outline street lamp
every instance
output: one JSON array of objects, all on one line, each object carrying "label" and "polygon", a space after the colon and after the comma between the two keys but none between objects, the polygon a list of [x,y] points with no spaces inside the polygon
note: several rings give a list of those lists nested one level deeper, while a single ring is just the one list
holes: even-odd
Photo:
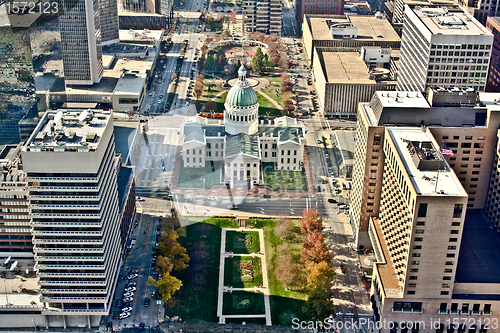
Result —
[{"label": "street lamp", "polygon": [[203,194],[204,196],[205,186],[205,180],[206,182],[205,178],[201,178],[201,179],[203,183]]}]

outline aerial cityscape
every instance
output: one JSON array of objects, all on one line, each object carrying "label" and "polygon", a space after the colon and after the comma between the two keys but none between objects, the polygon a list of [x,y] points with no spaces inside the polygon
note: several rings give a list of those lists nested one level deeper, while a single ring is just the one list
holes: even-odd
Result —
[{"label": "aerial cityscape", "polygon": [[500,333],[500,2],[493,0],[89,0],[0,0],[0,332],[148,332],[152,333],[211,332],[458,333]]}]

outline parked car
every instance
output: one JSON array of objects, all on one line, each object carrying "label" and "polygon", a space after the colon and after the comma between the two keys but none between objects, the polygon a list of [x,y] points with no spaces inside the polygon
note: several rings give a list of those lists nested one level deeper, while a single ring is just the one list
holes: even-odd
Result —
[{"label": "parked car", "polygon": [[270,198],[272,197],[268,194],[264,194],[263,197],[266,198]]},{"label": "parked car", "polygon": [[207,200],[214,201],[218,199],[214,196],[211,195],[207,197]]},{"label": "parked car", "polygon": [[131,307],[125,307],[123,308],[122,309],[122,313],[126,312],[130,312],[134,309]]},{"label": "parked car", "polygon": [[345,274],[345,269],[344,265],[340,265],[341,272],[344,274]]},{"label": "parked car", "polygon": [[131,313],[129,312],[123,312],[121,313],[120,313],[118,317],[120,320],[123,319],[127,318],[131,316]]},{"label": "parked car", "polygon": [[123,291],[128,292],[134,292],[138,289],[137,288],[132,286],[130,287],[125,288],[125,290]]},{"label": "parked car", "polygon": [[339,208],[342,209],[348,209],[349,207],[349,206],[345,204],[343,204],[339,205]]},{"label": "parked car", "polygon": [[124,297],[122,300],[124,303],[133,302],[133,297]]},{"label": "parked car", "polygon": [[145,199],[141,197],[136,197],[136,200],[139,201],[145,201]]},{"label": "parked car", "polygon": [[138,284],[134,281],[130,281],[126,284],[126,288],[135,286]]},{"label": "parked car", "polygon": [[146,298],[144,302],[144,306],[147,307],[151,306],[150,305],[150,299],[148,298]]},{"label": "parked car", "polygon": [[123,297],[132,297],[134,296],[134,292],[132,292],[128,291],[130,292],[125,292],[123,295]]},{"label": "parked car", "polygon": [[131,280],[136,278],[140,275],[136,274],[131,274],[127,276],[128,280]]},{"label": "parked car", "polygon": [[145,324],[144,323],[140,323],[139,327],[139,331],[143,331],[145,327]]},{"label": "parked car", "polygon": [[329,203],[336,203],[338,202],[334,199],[330,198],[328,200]]}]

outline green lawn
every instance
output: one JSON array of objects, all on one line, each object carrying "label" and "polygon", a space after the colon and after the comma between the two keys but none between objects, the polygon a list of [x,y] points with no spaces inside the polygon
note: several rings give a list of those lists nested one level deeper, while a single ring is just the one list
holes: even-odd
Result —
[{"label": "green lawn", "polygon": [[[225,267],[224,272],[224,285],[229,285],[235,288],[252,288],[258,285],[263,285],[262,268],[262,262],[260,258],[248,257],[246,256],[242,257],[226,258],[224,263]],[[252,266],[253,273],[251,274],[252,275],[245,273],[249,271],[242,268],[242,264]]]},{"label": "green lawn", "polygon": [[259,93],[257,93],[257,97],[259,104],[260,107],[272,109],[277,107],[268,99]]},{"label": "green lawn", "polygon": [[226,231],[226,243],[225,248],[227,252],[232,252],[236,254],[248,254],[260,251],[260,238],[258,232],[238,231]]},{"label": "green lawn", "polygon": [[[188,168],[182,167],[180,171],[179,187],[201,188],[205,187],[207,189],[211,188],[211,186],[220,184],[220,164],[214,163],[214,170],[210,165],[203,168]],[[203,179],[205,179],[205,184],[203,184]]]},{"label": "green lawn", "polygon": [[237,228],[237,224],[236,219],[232,218],[211,218],[207,219],[203,218],[190,218],[190,221],[194,221],[201,222],[209,224],[211,224],[220,228]]},{"label": "green lawn", "polygon": [[302,248],[302,236],[300,232],[299,222],[295,220],[294,235],[290,240],[283,240],[273,232],[277,222],[269,219],[260,219],[256,220],[247,220],[247,227],[264,228],[264,235],[266,251],[266,263],[269,274],[268,275],[271,296],[270,301],[272,320],[273,325],[291,326],[293,317],[305,320],[302,309],[307,299],[307,293],[302,291],[300,285],[292,287],[288,290],[281,282],[277,280],[274,271],[276,269],[278,252],[277,247],[285,242],[290,245],[291,250],[288,254],[298,261],[300,257],[300,252]]},{"label": "green lawn", "polygon": [[249,292],[243,291],[236,291],[231,293],[224,293],[223,298],[223,314],[226,315],[251,314],[265,314],[264,299],[264,295],[260,293]]},{"label": "green lawn", "polygon": [[307,191],[307,184],[305,175],[304,171],[275,170],[273,163],[265,162],[267,163],[262,163],[264,183],[269,186],[273,188],[273,190],[292,190]]},{"label": "green lawn", "polygon": [[204,88],[202,96],[198,99],[201,101],[207,101],[213,98],[220,92],[225,90],[217,86],[212,86],[209,93],[207,86],[208,82],[217,83],[219,79],[209,79],[205,78],[203,81],[204,85]]},{"label": "green lawn", "polygon": [[181,245],[185,246],[190,257],[189,267],[185,270],[178,273],[176,277],[182,280],[183,285],[181,288],[166,305],[166,314],[171,317],[178,316],[187,321],[194,321],[217,322],[217,303],[221,234],[221,228],[214,225],[198,223],[186,227],[186,237],[181,239]]},{"label": "green lawn", "polygon": [[278,103],[278,104],[283,105],[283,100],[284,102],[283,95],[281,89],[281,82],[279,77],[268,77],[266,78],[270,81],[270,85],[266,88],[261,90]]}]

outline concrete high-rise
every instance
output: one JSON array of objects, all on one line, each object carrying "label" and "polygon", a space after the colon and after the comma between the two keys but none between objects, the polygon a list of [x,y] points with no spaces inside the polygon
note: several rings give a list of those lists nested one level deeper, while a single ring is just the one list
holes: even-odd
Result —
[{"label": "concrete high-rise", "polygon": [[470,14],[460,9],[452,9],[436,6],[410,8],[410,6],[405,5],[398,76],[397,81],[397,88],[401,91],[417,91],[424,92],[428,86],[455,87],[471,87],[478,91],[484,91],[486,84],[489,62],[493,40],[493,35]]},{"label": "concrete high-rise", "polygon": [[19,143],[21,139],[21,124],[24,120],[34,118],[38,116],[38,111],[36,101],[32,49],[31,42],[30,29],[36,26],[43,13],[31,13],[23,15],[9,15],[8,11],[13,3],[3,1],[0,5],[0,116],[0,144],[13,143]]},{"label": "concrete high-rise", "polygon": [[500,17],[488,17],[486,24],[486,28],[494,35],[494,40],[492,52],[490,62],[486,91],[493,92],[500,92]]},{"label": "concrete high-rise", "polygon": [[[103,75],[102,46],[101,13],[100,8],[101,0],[68,0],[62,2],[64,8],[64,12],[59,18],[65,84],[69,85],[91,85],[99,82]],[[107,16],[112,11],[105,11]],[[106,26],[106,32],[111,32],[111,29],[108,31]],[[105,7],[103,1],[101,6]]]},{"label": "concrete high-rise", "polygon": [[276,0],[265,0],[261,1],[253,0],[244,0],[242,6],[242,31],[244,34],[257,31],[266,34],[270,34],[274,33],[281,35],[282,20],[281,22],[282,14],[282,6],[280,1]]},{"label": "concrete high-rise", "polygon": [[47,326],[58,327],[99,326],[101,316],[109,315],[118,275],[121,248],[117,173],[120,157],[115,155],[113,124],[110,112],[98,111],[68,111],[60,113],[53,111],[46,112],[22,151],[23,168],[27,178],[35,263],[40,291],[40,300],[44,305],[41,314],[47,316]]},{"label": "concrete high-rise", "polygon": [[105,45],[119,42],[119,27],[118,8],[118,4],[117,0],[99,0],[100,21],[101,29],[101,39],[102,45]]},{"label": "concrete high-rise", "polygon": [[488,17],[500,15],[500,2],[487,0],[455,0],[455,2],[466,9],[470,13],[478,20],[483,24],[485,24]]},{"label": "concrete high-rise", "polygon": [[296,18],[300,27],[302,24],[305,14],[315,14],[338,15],[344,15],[344,0],[322,0],[318,1],[306,0],[295,0],[295,5],[294,3]]},{"label": "concrete high-rise", "polygon": [[[372,248],[376,258],[373,268],[371,299],[376,321],[395,322],[395,327],[382,327],[380,332],[458,332],[499,332],[498,327],[485,326],[484,321],[497,317],[500,310],[498,291],[500,266],[497,259],[500,254],[500,237],[482,210],[498,216],[496,190],[491,190],[492,185],[498,186],[498,177],[491,177],[494,165],[498,165],[497,148],[497,134],[500,123],[500,107],[493,102],[500,98],[500,94],[474,92],[463,89],[458,93],[454,88],[428,90],[427,101],[419,92],[377,92],[370,103],[361,103],[359,107],[351,208],[349,213],[358,248]],[[473,316],[475,323],[465,323],[458,318]],[[441,152],[445,143],[453,153],[445,156]]]}]

